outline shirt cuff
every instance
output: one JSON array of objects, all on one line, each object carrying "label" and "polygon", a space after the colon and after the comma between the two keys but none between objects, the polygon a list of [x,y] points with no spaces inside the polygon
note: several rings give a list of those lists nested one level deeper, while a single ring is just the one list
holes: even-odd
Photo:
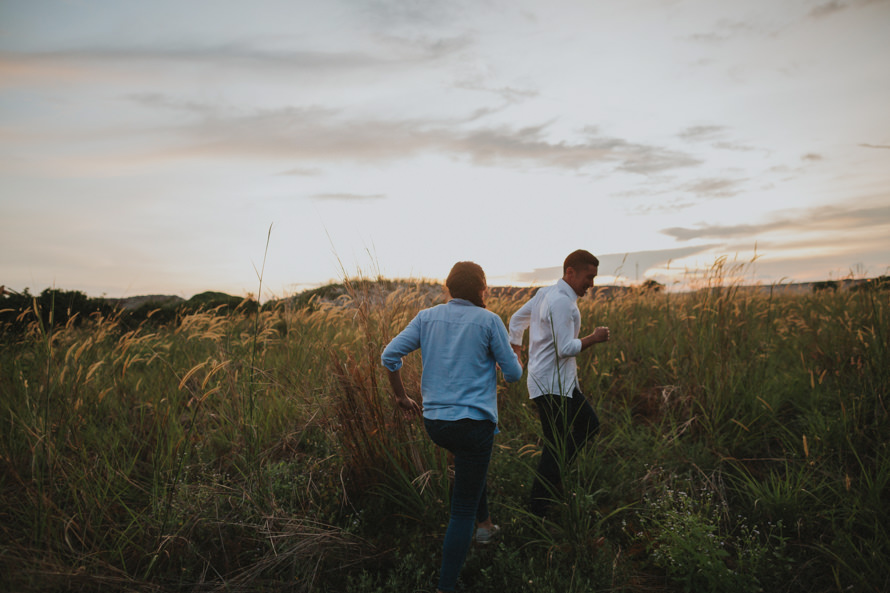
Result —
[{"label": "shirt cuff", "polygon": [[582,343],[581,339],[576,338],[571,341],[573,353],[572,356],[574,356],[578,355],[581,351],[582,347]]},{"label": "shirt cuff", "polygon": [[403,363],[401,359],[395,361],[387,360],[382,360],[383,366],[388,370],[392,372],[398,371],[403,365]]}]

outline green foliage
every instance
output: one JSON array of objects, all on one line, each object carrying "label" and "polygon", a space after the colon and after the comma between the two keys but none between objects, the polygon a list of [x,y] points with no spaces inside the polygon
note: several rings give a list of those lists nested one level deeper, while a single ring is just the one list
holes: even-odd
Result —
[{"label": "green foliage", "polygon": [[840,287],[840,281],[821,281],[813,283],[812,288],[813,292],[824,291],[824,290],[837,291]]},{"label": "green foliage", "polygon": [[651,559],[654,564],[664,569],[669,577],[680,585],[683,591],[755,592],[763,590],[764,580],[775,578],[777,570],[784,570],[786,540],[782,535],[782,522],[767,524],[767,531],[762,534],[759,528],[749,526],[739,514],[732,530],[726,527],[729,508],[725,502],[716,502],[714,493],[705,489],[691,494],[683,490],[675,490],[665,487],[646,497],[646,507],[640,518],[642,530],[637,536],[652,550]]},{"label": "green foliage", "polygon": [[0,293],[0,335],[21,333],[27,325],[29,319],[38,318],[40,326],[45,329],[70,325],[79,325],[93,316],[107,317],[114,314],[116,308],[104,299],[91,298],[79,291],[71,291],[47,288],[37,296],[31,295],[27,288],[21,293]]}]

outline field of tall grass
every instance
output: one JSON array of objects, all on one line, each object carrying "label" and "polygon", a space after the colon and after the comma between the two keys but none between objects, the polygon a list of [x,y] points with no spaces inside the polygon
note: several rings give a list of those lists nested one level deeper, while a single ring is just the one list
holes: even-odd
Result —
[{"label": "field of tall grass", "polygon": [[[36,307],[19,312],[25,333],[0,330],[0,591],[166,591],[433,592],[450,499],[448,458],[431,444],[418,421],[404,419],[393,407],[379,358],[383,346],[421,309],[445,298],[420,286],[381,291],[376,283],[347,281],[347,296],[298,308],[286,302],[250,313],[201,311],[161,324],[124,325],[113,314],[55,328]],[[890,296],[886,290],[793,293],[748,289],[729,283],[718,265],[698,290],[686,293],[640,292],[580,301],[584,327],[610,326],[613,340],[579,356],[580,379],[603,422],[600,436],[575,462],[557,505],[556,528],[544,528],[524,510],[541,443],[534,409],[523,382],[499,388],[501,424],[488,481],[492,512],[504,535],[495,545],[473,547],[461,577],[462,590],[475,592],[706,591],[890,591],[890,420],[888,414]],[[421,357],[415,352],[402,370],[409,392],[418,395]],[[491,299],[488,307],[507,320],[523,301],[507,297]]]}]

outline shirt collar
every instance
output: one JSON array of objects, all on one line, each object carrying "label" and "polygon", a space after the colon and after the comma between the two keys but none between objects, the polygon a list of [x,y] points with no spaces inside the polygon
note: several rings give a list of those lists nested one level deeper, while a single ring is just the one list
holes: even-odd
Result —
[{"label": "shirt collar", "polygon": [[577,300],[579,297],[572,287],[562,278],[557,282],[557,286],[559,290],[574,300]]},{"label": "shirt collar", "polygon": [[448,301],[448,304],[452,304],[464,306],[476,306],[471,302],[465,299],[457,298],[453,298]]}]

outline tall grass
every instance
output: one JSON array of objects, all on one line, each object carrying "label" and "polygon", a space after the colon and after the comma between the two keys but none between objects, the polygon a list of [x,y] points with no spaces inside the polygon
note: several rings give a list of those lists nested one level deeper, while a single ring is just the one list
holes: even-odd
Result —
[{"label": "tall grass", "polygon": [[[170,325],[126,327],[113,317],[96,316],[60,327],[45,323],[40,307],[21,311],[29,331],[0,336],[0,590],[236,590],[351,591],[433,590],[447,511],[450,460],[429,442],[419,422],[405,419],[393,405],[379,361],[381,349],[421,309],[444,299],[426,283],[398,283],[349,277],[345,296],[298,309],[287,301],[258,309],[256,316],[206,311],[183,315]],[[641,291],[580,301],[583,327],[608,325],[613,339],[578,357],[581,382],[601,417],[602,433],[578,458],[558,495],[554,527],[541,527],[524,511],[541,440],[524,384],[499,385],[501,424],[490,471],[489,490],[494,518],[505,530],[501,544],[472,550],[462,577],[473,591],[703,590],[890,591],[890,520],[885,502],[890,494],[887,291],[801,293],[743,287],[721,261],[693,292],[678,294]],[[402,370],[409,393],[419,397],[420,356],[411,355]],[[488,305],[506,320],[522,300],[503,296]]]}]

